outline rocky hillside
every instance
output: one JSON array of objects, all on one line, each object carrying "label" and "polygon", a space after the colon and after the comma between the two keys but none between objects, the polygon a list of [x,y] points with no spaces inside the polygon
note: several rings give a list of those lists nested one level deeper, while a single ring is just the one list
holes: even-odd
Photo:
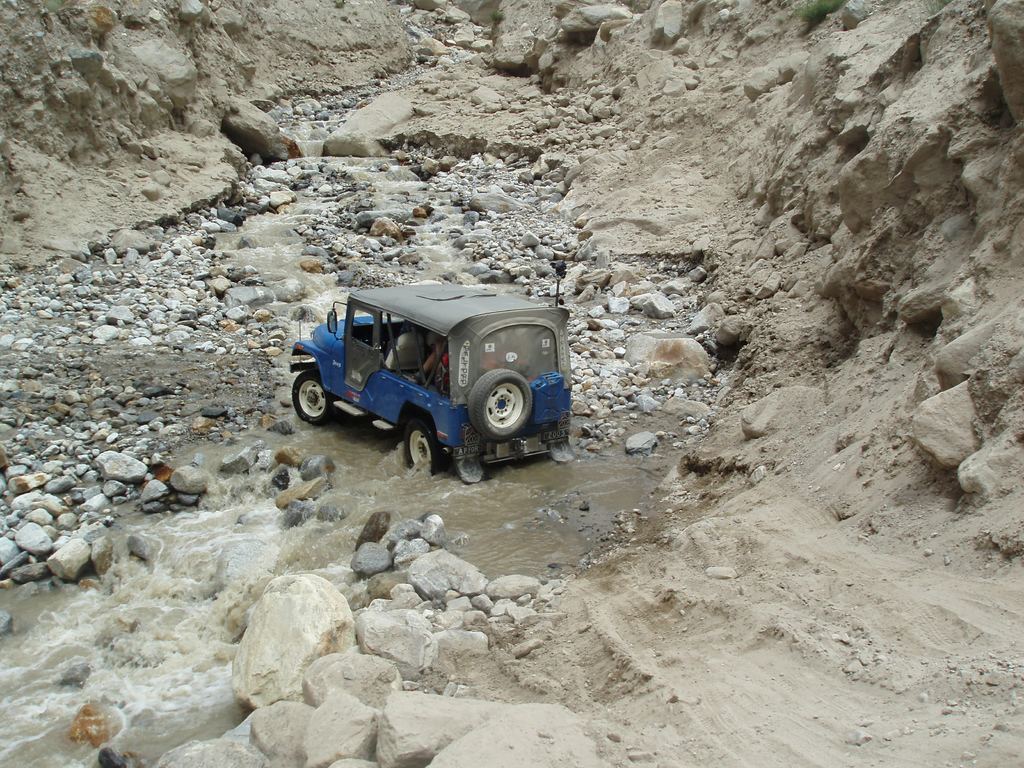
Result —
[{"label": "rocky hillside", "polygon": [[336,91],[408,65],[407,38],[394,10],[378,0],[274,2],[235,0],[208,5],[196,0],[108,3],[55,0],[46,3],[6,2],[0,12],[6,51],[0,70],[0,186],[0,255],[21,262],[80,252],[89,242],[103,239],[109,231],[140,222],[160,220],[199,201],[225,196],[236,180],[244,160],[220,134],[223,117],[259,98],[297,91]]}]

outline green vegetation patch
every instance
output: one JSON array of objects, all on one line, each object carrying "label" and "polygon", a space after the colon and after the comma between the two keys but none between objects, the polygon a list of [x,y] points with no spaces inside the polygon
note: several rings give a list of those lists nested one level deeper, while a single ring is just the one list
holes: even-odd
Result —
[{"label": "green vegetation patch", "polygon": [[838,10],[845,4],[845,0],[811,0],[795,10],[797,17],[801,19],[807,24],[808,28],[812,28],[818,25],[829,15]]}]

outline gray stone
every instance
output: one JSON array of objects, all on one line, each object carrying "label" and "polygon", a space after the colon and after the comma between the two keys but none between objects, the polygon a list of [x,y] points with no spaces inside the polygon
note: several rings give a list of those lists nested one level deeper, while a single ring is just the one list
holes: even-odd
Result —
[{"label": "gray stone", "polygon": [[235,452],[226,455],[222,458],[219,469],[220,473],[228,475],[236,475],[246,473],[253,467],[258,457],[258,452],[253,446],[248,446]]},{"label": "gray stone", "polygon": [[652,32],[652,42],[658,45],[671,45],[681,36],[683,25],[683,9],[680,0],[665,0],[658,8],[654,20]]},{"label": "gray stone", "polygon": [[277,300],[273,291],[263,286],[236,286],[227,290],[224,297],[225,307],[230,308],[245,306],[253,308],[273,303]]},{"label": "gray stone", "polygon": [[361,545],[351,559],[350,566],[353,571],[363,577],[368,577],[388,570],[392,564],[392,555],[384,545],[374,542],[368,542]]},{"label": "gray stone", "polygon": [[1019,123],[1024,121],[1024,8],[1018,0],[998,0],[990,8],[987,15],[992,48],[1000,83],[1006,103],[1015,120]]},{"label": "gray stone", "polygon": [[674,317],[676,313],[675,307],[667,297],[660,293],[654,293],[642,294],[631,299],[631,305],[641,311],[644,315],[653,319],[666,319]]},{"label": "gray stone", "polygon": [[408,580],[424,599],[442,600],[450,589],[466,595],[474,595],[484,592],[488,583],[486,577],[474,566],[444,550],[437,550],[420,557],[409,567]]},{"label": "gray stone", "polygon": [[646,456],[651,454],[657,445],[658,440],[655,434],[648,431],[632,434],[626,439],[625,446],[625,451],[627,455],[641,455]]},{"label": "gray stone", "polygon": [[333,691],[311,715],[304,739],[306,758],[305,768],[326,768],[336,761],[343,759],[369,759],[373,757],[377,733],[377,711],[367,706],[351,695],[343,691]]},{"label": "gray stone", "polygon": [[15,532],[15,543],[23,550],[38,557],[47,557],[53,550],[53,541],[43,528],[34,522],[28,522]]},{"label": "gray stone", "polygon": [[168,486],[158,480],[154,479],[146,483],[140,495],[140,502],[144,504],[164,498],[169,492]]},{"label": "gray stone", "polygon": [[209,478],[205,471],[192,465],[188,465],[176,468],[169,479],[170,486],[177,492],[192,495],[199,495],[207,492]]},{"label": "gray stone", "polygon": [[431,548],[430,544],[422,539],[418,538],[409,540],[402,540],[397,543],[393,551],[393,563],[396,568],[402,568],[406,567],[415,560],[426,553],[430,552]]},{"label": "gray stone", "polygon": [[13,618],[10,613],[5,610],[0,610],[0,637],[12,634],[13,632]]},{"label": "gray stone", "polygon": [[0,566],[4,565],[17,556],[20,550],[17,544],[11,539],[0,537]]},{"label": "gray stone", "polygon": [[847,0],[840,12],[840,19],[844,30],[853,30],[870,15],[871,9],[866,0]]},{"label": "gray stone", "polygon": [[148,472],[148,467],[142,462],[126,454],[114,451],[106,451],[96,456],[95,463],[101,474],[105,480],[114,480],[134,485],[142,482]]},{"label": "gray stone", "polygon": [[88,83],[95,83],[99,78],[104,69],[104,59],[102,54],[97,51],[86,49],[70,49],[68,55],[73,69],[80,74]]},{"label": "gray stone", "polygon": [[150,538],[137,533],[131,533],[127,539],[127,547],[130,554],[144,561],[149,562],[158,554],[160,548],[158,543],[154,540]]},{"label": "gray stone", "polygon": [[494,188],[489,191],[476,194],[470,199],[469,206],[472,210],[480,212],[487,212],[508,213],[522,209],[525,204],[498,189]]},{"label": "gray stone", "polygon": [[442,547],[447,544],[448,538],[444,522],[442,518],[436,514],[429,514],[423,521],[419,536],[428,543],[434,546]]},{"label": "gray stone", "polygon": [[68,541],[47,559],[47,564],[53,575],[64,581],[71,582],[76,581],[89,563],[91,558],[91,546],[81,538],[73,538]]},{"label": "gray stone", "polygon": [[317,477],[329,475],[335,471],[335,465],[333,460],[328,455],[318,454],[304,458],[299,466],[299,471],[302,479],[307,481]]},{"label": "gray stone", "polygon": [[712,579],[725,580],[729,580],[737,578],[737,573],[735,569],[731,567],[721,566],[712,566],[705,569],[705,575]]},{"label": "gray stone", "polygon": [[363,610],[355,620],[356,637],[361,651],[392,660],[404,675],[416,675],[430,667],[435,660],[437,650],[430,622],[415,610],[405,609],[385,612]]},{"label": "gray stone", "polygon": [[181,0],[179,7],[178,16],[181,21],[185,23],[192,23],[198,20],[206,14],[206,9],[201,0]]}]

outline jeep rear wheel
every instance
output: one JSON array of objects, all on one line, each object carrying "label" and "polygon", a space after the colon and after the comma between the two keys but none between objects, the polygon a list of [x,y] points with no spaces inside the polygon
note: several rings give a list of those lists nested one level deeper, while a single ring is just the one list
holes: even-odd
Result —
[{"label": "jeep rear wheel", "polygon": [[300,373],[293,382],[292,397],[293,406],[299,418],[311,424],[318,425],[325,423],[330,415],[330,405],[334,399],[323,387],[318,370],[310,369]]},{"label": "jeep rear wheel", "polygon": [[487,439],[502,440],[515,436],[527,423],[532,413],[532,391],[526,379],[517,372],[507,369],[498,369],[485,372],[472,387],[468,400],[469,419],[473,426]]},{"label": "jeep rear wheel", "polygon": [[417,470],[423,469],[434,475],[444,468],[446,455],[437,438],[433,428],[420,419],[411,419],[406,425],[404,434],[403,451],[406,465]]}]

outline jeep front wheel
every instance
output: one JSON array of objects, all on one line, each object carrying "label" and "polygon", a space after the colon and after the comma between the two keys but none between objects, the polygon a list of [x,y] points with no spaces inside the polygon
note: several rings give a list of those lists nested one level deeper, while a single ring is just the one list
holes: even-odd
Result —
[{"label": "jeep front wheel", "polygon": [[468,400],[469,421],[486,439],[503,440],[514,436],[527,424],[532,412],[532,392],[526,379],[517,372],[507,369],[497,369],[485,372],[472,387]]},{"label": "jeep front wheel", "polygon": [[329,407],[334,398],[327,393],[322,384],[319,373],[316,369],[310,369],[300,373],[295,379],[292,389],[292,398],[293,406],[299,418],[311,424],[318,425],[325,423],[330,416]]},{"label": "jeep front wheel", "polygon": [[427,471],[431,474],[435,474],[443,469],[446,456],[432,428],[424,422],[418,419],[411,419],[406,425],[404,435],[403,451],[406,465],[417,470],[422,469]]}]

